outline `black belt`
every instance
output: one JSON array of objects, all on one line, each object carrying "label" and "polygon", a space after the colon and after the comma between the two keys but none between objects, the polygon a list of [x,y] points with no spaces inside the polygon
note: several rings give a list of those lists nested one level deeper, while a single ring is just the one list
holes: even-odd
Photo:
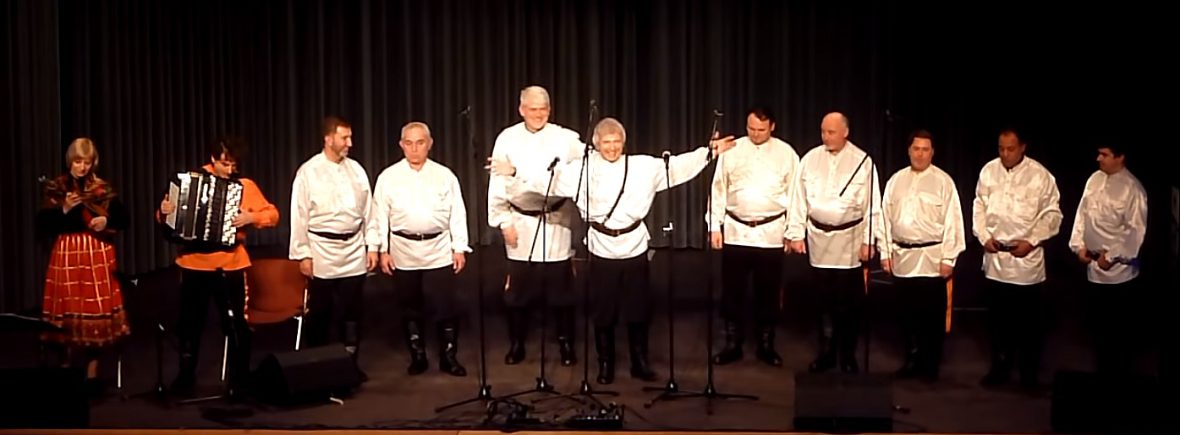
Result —
[{"label": "black belt", "polygon": [[312,231],[309,230],[310,233],[325,238],[333,240],[342,241],[346,241],[350,240],[358,234],[358,232],[354,232],[345,234],[337,233],[326,232]]},{"label": "black belt", "polygon": [[543,214],[553,212],[564,205],[568,200],[568,198],[562,198],[562,199],[540,210],[528,210],[521,208],[514,204],[509,203],[511,209],[516,212],[531,217],[537,217]]},{"label": "black belt", "polygon": [[786,212],[781,212],[775,215],[756,220],[750,221],[745,220],[728,210],[726,210],[725,214],[737,222],[752,228],[775,221],[784,216]]},{"label": "black belt", "polygon": [[640,220],[622,229],[610,229],[603,224],[598,222],[590,222],[590,226],[600,233],[613,237],[617,237],[635,230],[642,224],[642,220]]},{"label": "black belt", "polygon": [[912,243],[906,242],[895,241],[894,243],[901,248],[906,249],[914,249],[923,248],[936,245],[941,244],[941,241],[932,241]]},{"label": "black belt", "polygon": [[419,234],[409,233],[401,231],[391,231],[391,233],[400,237],[411,240],[420,241],[430,240],[435,238],[441,235],[441,232],[436,233],[424,234]]},{"label": "black belt", "polygon": [[818,229],[825,232],[833,232],[848,229],[854,227],[862,222],[864,218],[859,218],[852,221],[841,224],[835,225],[824,224],[813,219],[809,218],[810,222]]}]

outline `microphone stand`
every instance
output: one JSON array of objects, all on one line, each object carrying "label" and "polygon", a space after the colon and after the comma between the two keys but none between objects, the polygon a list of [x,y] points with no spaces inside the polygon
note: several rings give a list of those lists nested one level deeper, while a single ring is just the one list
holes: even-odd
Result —
[{"label": "microphone stand", "polygon": [[[502,397],[509,398],[531,393],[543,393],[559,397],[566,396],[554,390],[553,385],[546,379],[546,336],[548,312],[548,306],[541,308],[540,360],[539,365],[539,375],[536,379],[536,383],[533,389],[519,391]],[[533,250],[536,246],[537,233],[540,233],[542,253],[541,263],[545,265],[547,257],[547,248],[546,244],[547,232],[545,228],[549,211],[549,196],[555,176],[555,166],[560,162],[560,157],[556,157],[548,166],[549,177],[543,199],[541,213],[537,228],[534,233],[533,241],[528,258],[528,264],[533,265],[532,256]],[[530,273],[541,273],[541,292],[547,296],[548,285],[546,271],[530,271]],[[548,305],[547,297],[545,305]]]},{"label": "microphone stand", "polygon": [[[870,253],[869,260],[862,263],[865,279],[863,283],[865,295],[862,301],[862,307],[869,306],[865,302],[870,294],[871,283],[869,262],[872,258],[875,244],[873,229],[873,203],[875,165],[875,161],[871,159],[867,150],[861,149],[865,154],[858,164],[856,169],[840,192],[840,196],[842,196],[867,160],[869,165],[866,184],[868,188],[867,197],[868,205],[866,215]],[[870,373],[871,322],[866,321],[867,308],[862,308],[860,318],[856,319],[864,329],[864,373]]]},{"label": "microphone stand", "polygon": [[[713,349],[713,327],[714,307],[711,244],[707,230],[705,234],[706,258],[710,265],[706,269],[706,284],[707,316],[706,325],[707,331],[706,346],[707,376],[705,388],[700,392],[683,392],[678,390],[673,373],[675,356],[673,350],[673,322],[674,310],[672,306],[671,263],[669,263],[668,299],[669,333],[669,368],[670,372],[668,384],[663,388],[645,387],[645,391],[663,391],[643,405],[648,409],[658,401],[700,397],[706,400],[706,415],[713,415],[713,400],[717,399],[726,400],[731,399],[760,400],[757,396],[741,394],[730,394],[718,392],[714,384],[714,364],[712,359]],[[712,127],[708,140],[710,143],[718,131],[718,122],[724,114],[714,109]],[[707,190],[706,222],[711,222],[711,211],[712,187]],[[668,190],[670,190],[670,174],[669,159],[665,158],[665,162]],[[670,221],[668,230],[673,226]],[[712,160],[712,149],[709,155]]]},{"label": "microphone stand", "polygon": [[[474,266],[477,285],[477,314],[479,329],[479,371],[477,393],[474,397],[444,405],[435,408],[435,412],[439,413],[448,409],[471,403],[478,402],[484,404],[498,400],[491,393],[492,386],[487,382],[486,351],[484,284],[483,275],[483,256],[478,254]],[[464,125],[468,134],[468,143],[473,153],[473,157],[477,163],[481,160],[480,150],[476,145],[474,136],[473,119],[471,112],[471,106],[467,106],[459,115],[466,121]],[[476,244],[482,243],[482,237],[484,221],[480,211],[480,207],[476,207]]]}]

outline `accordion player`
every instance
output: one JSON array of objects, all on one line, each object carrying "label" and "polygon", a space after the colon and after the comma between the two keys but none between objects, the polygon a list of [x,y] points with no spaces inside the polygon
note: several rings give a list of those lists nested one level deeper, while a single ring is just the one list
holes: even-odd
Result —
[{"label": "accordion player", "polygon": [[226,247],[236,244],[237,228],[232,224],[241,206],[243,191],[243,183],[233,178],[222,178],[209,173],[195,172],[183,172],[177,174],[169,188],[169,196],[175,204],[175,211],[166,217],[165,223],[170,229],[170,236],[181,242]]}]

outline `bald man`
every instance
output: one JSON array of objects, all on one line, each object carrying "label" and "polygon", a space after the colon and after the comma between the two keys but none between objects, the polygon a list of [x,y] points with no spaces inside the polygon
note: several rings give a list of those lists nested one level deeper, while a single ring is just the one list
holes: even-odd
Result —
[{"label": "bald man", "polygon": [[873,163],[866,153],[848,140],[850,130],[848,120],[842,113],[834,112],[826,115],[821,122],[822,144],[813,148],[803,156],[795,176],[786,235],[791,252],[808,255],[812,271],[813,285],[821,300],[818,355],[808,368],[813,373],[828,371],[838,365],[844,373],[857,373],[859,369],[855,356],[865,289],[861,266],[872,257],[870,222],[866,217],[871,209],[872,230],[878,232],[882,229],[878,175]]}]

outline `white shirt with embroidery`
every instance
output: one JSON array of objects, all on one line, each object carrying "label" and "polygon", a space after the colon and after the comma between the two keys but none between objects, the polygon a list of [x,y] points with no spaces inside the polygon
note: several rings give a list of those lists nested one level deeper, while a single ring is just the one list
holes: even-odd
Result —
[{"label": "white shirt with embroidery", "polygon": [[[508,259],[517,261],[552,262],[568,260],[572,254],[572,225],[576,216],[576,208],[567,202],[561,207],[545,216],[544,235],[538,229],[542,216],[528,216],[512,209],[512,205],[528,211],[541,211],[545,204],[544,188],[541,192],[521,191],[511,194],[505,189],[513,177],[492,175],[489,181],[488,194],[488,225],[499,229],[509,225],[516,229],[517,243],[515,247],[505,245]],[[548,177],[548,169],[553,161],[568,162],[582,158],[585,146],[577,133],[556,124],[549,123],[536,132],[530,132],[522,122],[502,130],[496,139],[492,154],[493,158],[506,160],[517,168],[517,175],[531,178]],[[560,198],[549,198],[548,202],[551,206]]]},{"label": "white shirt with embroidery", "polygon": [[1006,169],[998,158],[987,163],[980,172],[973,204],[973,233],[982,245],[992,238],[1004,245],[1023,239],[1036,247],[1023,258],[1016,257],[1009,252],[984,253],[982,269],[986,277],[993,280],[1010,284],[1027,285],[1043,282],[1046,278],[1043,242],[1059,232],[1062,215],[1059,206],[1060,195],[1053,175],[1037,161],[1025,156],[1013,169]]},{"label": "white shirt with embroidery", "polygon": [[[940,266],[944,264],[953,267],[957,258],[965,249],[965,231],[960,199],[954,182],[949,175],[933,164],[924,170],[919,172],[907,167],[895,173],[886,184],[883,197],[884,226],[883,239],[878,239],[882,256],[891,260],[893,276],[901,277],[940,277]],[[939,242],[930,246],[915,248],[902,248],[898,242],[909,244]]]},{"label": "white shirt with embroidery", "polygon": [[[321,152],[307,160],[297,171],[292,189],[289,258],[293,260],[313,259],[313,276],[326,279],[350,277],[366,274],[366,251],[376,252],[381,242],[372,208],[370,184],[364,169],[356,160],[346,158],[339,163],[333,162]],[[313,233],[358,234],[348,240],[337,240],[317,235]]]},{"label": "white shirt with embroidery", "polygon": [[1096,261],[1091,261],[1087,268],[1088,280],[1095,283],[1114,284],[1125,282],[1137,277],[1139,273],[1138,255],[1145,236],[1148,208],[1145,190],[1137,178],[1126,168],[1110,175],[1098,170],[1088,179],[1074,222],[1069,243],[1070,249],[1075,252],[1085,250],[1098,252],[1105,251],[1107,259],[1115,264],[1108,270],[1102,270]]},{"label": "white shirt with embroidery", "polygon": [[[450,169],[432,160],[427,159],[419,170],[414,170],[407,160],[403,159],[385,169],[378,177],[374,194],[375,211],[379,234],[384,235],[379,246],[380,252],[390,252],[397,270],[425,270],[453,265],[453,253],[469,253],[465,205],[458,180]],[[430,240],[413,240],[394,234],[394,231],[416,235],[440,234]]]},{"label": "white shirt with embroidery", "polygon": [[[859,256],[862,245],[870,245],[872,238],[878,238],[883,230],[880,210],[881,206],[879,178],[871,158],[865,158],[866,153],[850,141],[838,152],[830,152],[824,144],[814,147],[803,156],[795,178],[786,235],[789,240],[800,240],[806,237],[809,260],[812,267],[847,269],[861,267]],[[817,228],[815,221],[825,225],[837,226],[857,220],[861,222],[849,228],[828,232]],[[871,208],[871,219],[865,219]],[[874,234],[870,239],[870,229]]]},{"label": "white shirt with embroidery", "polygon": [[[782,248],[788,219],[785,213],[788,209],[792,184],[799,162],[799,158],[792,145],[773,137],[763,144],[755,145],[747,136],[736,140],[734,147],[719,156],[712,183],[711,207],[707,218],[710,231],[723,231],[724,244],[762,248]],[[727,211],[748,222],[783,214],[780,218],[753,228],[733,219]]]},{"label": "white shirt with embroidery", "polygon": [[[609,236],[591,228],[587,242],[588,250],[596,256],[609,259],[630,259],[646,253],[650,234],[643,220],[648,214],[656,193],[688,181],[697,176],[709,163],[709,148],[702,147],[690,152],[670,156],[666,171],[664,159],[643,155],[625,155],[613,162],[606,161],[598,152],[591,153],[589,163],[590,199],[578,191],[583,167],[580,160],[557,165],[551,196],[576,198],[577,207],[581,213],[613,230],[623,229],[637,222],[639,226],[631,232],[617,236]],[[517,182],[511,188],[543,193],[548,177],[530,178],[522,177],[518,168]]]}]

